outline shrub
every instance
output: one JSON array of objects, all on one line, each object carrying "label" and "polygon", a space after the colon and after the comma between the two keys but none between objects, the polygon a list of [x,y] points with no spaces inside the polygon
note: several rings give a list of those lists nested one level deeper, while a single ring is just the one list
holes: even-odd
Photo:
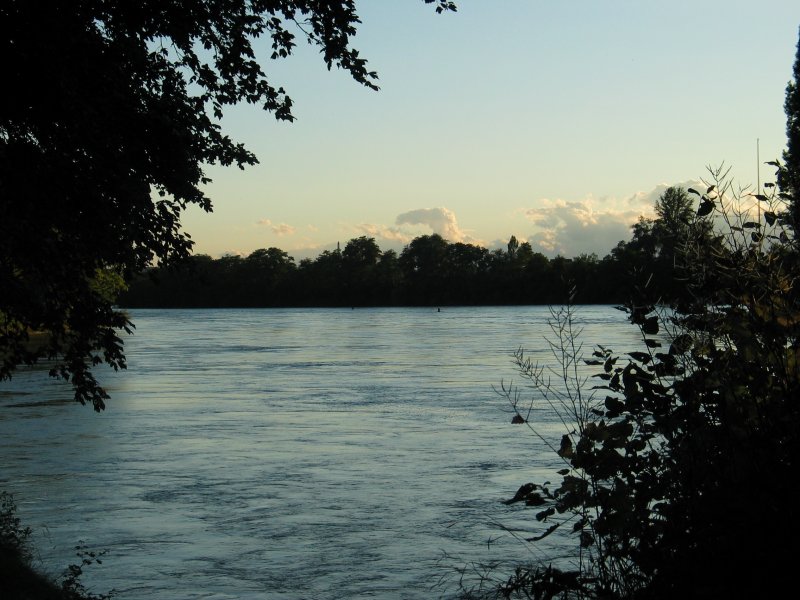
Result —
[{"label": "shrub", "polygon": [[[540,540],[559,530],[570,529],[578,545],[576,567],[518,568],[495,593],[506,598],[654,598],[759,596],[793,582],[793,558],[787,549],[800,531],[793,512],[800,458],[800,341],[800,308],[796,288],[800,274],[795,232],[787,216],[787,199],[767,185],[768,195],[733,189],[726,171],[715,168],[705,191],[688,190],[699,198],[699,208],[678,253],[681,272],[690,293],[672,307],[658,307],[646,288],[635,292],[635,297],[624,309],[642,334],[643,349],[623,355],[599,346],[585,362],[597,370],[591,390],[581,376],[581,353],[570,308],[552,313],[560,386],[552,385],[544,369],[517,353],[517,370],[534,388],[536,397],[550,401],[570,427],[554,449],[564,462],[559,485],[526,483],[510,501],[534,507]],[[526,420],[518,391],[507,386],[502,390],[517,412],[517,421]],[[707,236],[711,218],[718,224],[714,236]]]}]

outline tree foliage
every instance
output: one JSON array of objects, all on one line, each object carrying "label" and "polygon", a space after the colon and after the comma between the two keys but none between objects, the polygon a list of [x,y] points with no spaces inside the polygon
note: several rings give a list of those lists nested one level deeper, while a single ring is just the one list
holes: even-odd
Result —
[{"label": "tree foliage", "polygon": [[[579,549],[579,567],[520,568],[500,590],[506,597],[539,598],[561,597],[616,598],[755,597],[793,581],[793,557],[781,549],[800,532],[786,505],[800,490],[796,475],[800,466],[800,323],[800,306],[796,286],[800,273],[788,221],[775,217],[785,205],[776,195],[759,198],[735,192],[721,171],[715,171],[713,184],[696,193],[727,225],[712,244],[684,245],[679,253],[691,298],[660,313],[644,294],[632,299],[625,308],[642,335],[643,349],[622,354],[600,346],[585,363],[595,370],[592,389],[587,385],[571,311],[557,313],[554,328],[561,386],[555,386],[544,369],[518,353],[518,370],[535,388],[533,403],[556,399],[554,406],[574,425],[553,448],[564,462],[561,483],[524,485],[511,501],[534,507],[543,538],[561,529],[574,533]],[[513,387],[504,389],[522,423],[530,413]],[[710,215],[701,210],[687,225],[692,240],[692,230],[706,231]]]},{"label": "tree foliage", "polygon": [[796,200],[800,195],[800,41],[799,39],[793,70],[793,78],[787,85],[785,102],[784,106],[787,119],[786,131],[787,137],[787,147],[783,154],[784,166],[778,171],[778,183],[783,194],[794,201],[789,206],[790,223],[796,229],[800,224],[800,204]]},{"label": "tree foliage", "polygon": [[[224,133],[219,123],[227,107],[244,102],[257,105],[280,120],[293,120],[291,97],[263,71],[266,62],[288,57],[300,39],[318,47],[326,66],[344,69],[360,84],[377,90],[377,75],[351,44],[359,20],[353,0],[321,3],[304,0],[192,0],[185,2],[135,2],[78,0],[44,6],[26,0],[10,0],[0,5],[0,57],[6,93],[0,95],[0,376],[7,379],[16,366],[46,356],[58,359],[50,373],[73,381],[77,400],[102,409],[107,395],[93,378],[90,367],[104,361],[116,369],[126,367],[119,331],[129,331],[132,325],[93,284],[97,271],[113,272],[126,279],[155,262],[165,264],[188,257],[193,241],[180,228],[181,213],[191,204],[210,212],[212,204],[202,188],[209,180],[203,170],[209,164],[248,166],[257,162],[256,156]],[[456,9],[451,1],[424,0],[439,12]],[[30,341],[33,332],[45,332],[39,343]]]}]

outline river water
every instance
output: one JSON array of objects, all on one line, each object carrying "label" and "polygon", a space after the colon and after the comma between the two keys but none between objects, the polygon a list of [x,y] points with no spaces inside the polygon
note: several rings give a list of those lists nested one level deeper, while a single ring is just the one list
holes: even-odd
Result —
[{"label": "river water", "polygon": [[[32,528],[42,568],[56,575],[74,558],[74,546],[81,541],[94,550],[106,550],[102,565],[90,565],[83,580],[95,593],[114,589],[119,600],[213,598],[444,598],[458,591],[458,569],[466,566],[468,583],[492,563],[491,576],[502,578],[509,566],[571,552],[557,542],[527,544],[519,539],[539,531],[531,509],[502,503],[523,483],[557,478],[558,460],[528,428],[509,424],[514,413],[506,400],[492,391],[502,380],[520,382],[509,356],[521,345],[537,360],[553,363],[545,338],[551,338],[546,307],[441,308],[206,310],[135,310],[136,334],[126,340],[128,371],[96,370],[112,397],[101,415],[72,402],[70,386],[48,378],[46,365],[21,371],[10,381],[0,383],[0,490],[13,492],[21,519]],[[623,352],[639,348],[637,334],[619,311],[603,306],[577,308],[587,354],[596,342]],[[564,428],[548,408],[536,408],[530,418],[538,432],[557,443]]]}]

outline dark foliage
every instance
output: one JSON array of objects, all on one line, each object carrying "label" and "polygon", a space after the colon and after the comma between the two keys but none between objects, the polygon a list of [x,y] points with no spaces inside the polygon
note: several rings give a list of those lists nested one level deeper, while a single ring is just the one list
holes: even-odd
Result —
[{"label": "dark foliage", "polygon": [[[700,207],[687,226],[687,235],[677,254],[690,294],[659,313],[647,287],[625,306],[631,321],[642,333],[643,349],[622,355],[600,346],[586,363],[597,369],[591,391],[585,384],[570,311],[555,314],[556,347],[563,387],[556,390],[543,369],[519,354],[516,361],[522,375],[536,387],[533,403],[558,397],[555,407],[574,425],[553,448],[564,462],[560,485],[525,484],[511,501],[533,507],[542,532],[530,539],[542,539],[557,531],[572,531],[579,547],[578,568],[519,569],[499,592],[506,597],[670,598],[757,597],[793,584],[793,558],[785,545],[800,534],[800,526],[788,515],[786,502],[800,492],[796,475],[800,469],[800,305],[797,290],[800,267],[788,218],[784,219],[786,204],[779,197],[736,193],[720,171],[715,171],[713,184],[703,191],[691,190],[700,198]],[[713,214],[726,223],[722,234],[708,237],[708,220]],[[504,388],[518,415],[527,415],[516,390]]]},{"label": "dark foliage", "polygon": [[[192,204],[211,211],[211,202],[200,187],[209,181],[202,169],[209,164],[245,166],[255,164],[257,157],[223,133],[219,124],[226,107],[242,102],[258,105],[281,120],[293,120],[291,97],[262,70],[266,61],[288,58],[299,38],[317,46],[327,67],[343,68],[360,84],[377,90],[377,76],[350,43],[359,22],[354,1],[318,2],[303,0],[239,0],[139,1],[135,2],[80,0],[44,5],[26,0],[8,0],[0,5],[0,63],[5,91],[0,100],[0,378],[7,378],[18,365],[46,356],[57,360],[50,374],[73,381],[76,400],[102,410],[107,394],[92,376],[91,367],[104,361],[116,369],[126,367],[119,331],[130,332],[131,324],[123,313],[113,310],[113,298],[98,288],[96,280],[110,273],[126,280],[155,262],[166,264],[189,257],[193,241],[180,228],[181,211]],[[424,0],[436,4],[436,12],[456,9],[452,2],[441,0]]]},{"label": "dark foliage", "polygon": [[[783,154],[784,165],[778,172],[778,183],[782,192],[788,198],[796,199],[800,197],[800,41],[798,41],[797,51],[793,71],[793,78],[787,86],[785,104],[785,110],[787,118],[786,132],[787,136],[787,147]],[[800,224],[800,203],[795,202],[790,205],[788,216],[789,223],[796,229]]]}]

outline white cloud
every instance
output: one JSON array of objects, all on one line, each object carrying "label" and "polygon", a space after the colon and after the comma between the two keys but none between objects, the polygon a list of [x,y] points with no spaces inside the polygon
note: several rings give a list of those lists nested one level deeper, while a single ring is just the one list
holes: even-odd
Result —
[{"label": "white cloud", "polygon": [[274,224],[270,219],[260,219],[256,225],[269,227],[272,232],[273,233],[278,236],[281,237],[285,235],[292,235],[296,232],[296,228],[292,226],[285,223]]},{"label": "white cloud", "polygon": [[355,226],[356,231],[373,238],[406,244],[410,242],[414,237],[404,232],[400,229],[396,227],[389,227],[384,225],[363,223]]},{"label": "white cloud", "polygon": [[433,233],[440,235],[445,239],[451,242],[478,243],[478,240],[470,236],[459,227],[455,214],[450,210],[444,207],[438,207],[436,208],[426,208],[413,210],[398,215],[395,221],[397,225],[421,225],[429,227]]},{"label": "white cloud", "polygon": [[[601,256],[605,255],[621,240],[629,241],[631,233],[630,228],[642,215],[649,217],[653,215],[655,202],[670,185],[661,183],[649,192],[638,192],[620,201],[608,198],[598,199],[591,196],[579,201],[543,199],[538,207],[524,210],[524,216],[534,224],[534,230],[528,239],[534,249],[550,255],[560,254],[569,257],[584,253],[596,253]],[[703,185],[696,181],[674,184],[685,188]]]}]

